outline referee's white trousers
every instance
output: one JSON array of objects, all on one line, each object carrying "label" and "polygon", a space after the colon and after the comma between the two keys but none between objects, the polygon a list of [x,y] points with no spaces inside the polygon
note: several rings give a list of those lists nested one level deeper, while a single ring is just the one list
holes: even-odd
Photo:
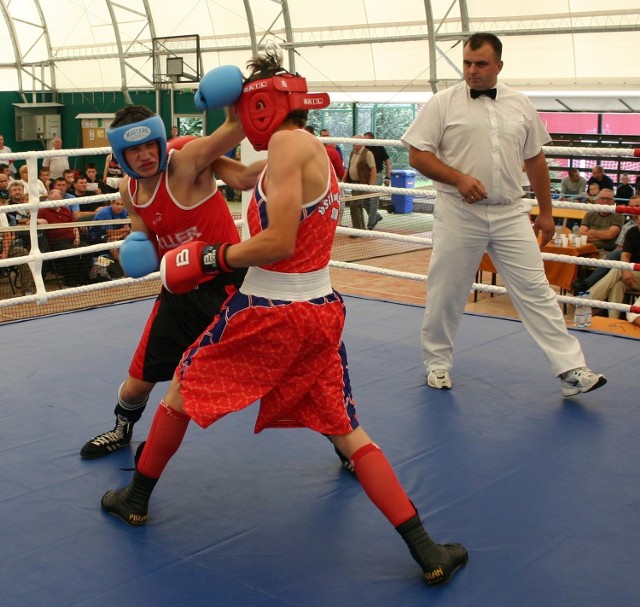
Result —
[{"label": "referee's white trousers", "polygon": [[433,249],[428,273],[426,306],[421,335],[426,372],[435,369],[450,369],[453,361],[453,343],[473,281],[485,250],[489,253],[503,281],[523,325],[547,357],[556,376],[586,364],[578,339],[569,334],[555,294],[546,278],[539,246],[534,234],[529,217],[530,203],[518,200],[513,205],[471,205],[450,194],[438,193],[434,212]]}]

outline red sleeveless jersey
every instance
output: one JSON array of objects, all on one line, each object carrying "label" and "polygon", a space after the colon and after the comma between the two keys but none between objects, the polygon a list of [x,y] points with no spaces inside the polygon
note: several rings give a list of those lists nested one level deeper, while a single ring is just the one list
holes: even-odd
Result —
[{"label": "red sleeveless jersey", "polygon": [[[322,269],[328,265],[340,211],[340,187],[333,168],[328,159],[329,175],[326,191],[320,198],[307,204],[301,209],[299,230],[297,234],[295,252],[290,258],[260,267],[266,270],[285,273],[304,273]],[[247,222],[252,237],[267,227],[267,200],[262,188],[262,184],[267,167],[265,167],[254,189],[247,213]]]},{"label": "red sleeveless jersey", "polygon": [[[240,241],[238,230],[231,215],[226,201],[219,191],[212,174],[213,192],[193,206],[185,207],[172,195],[168,181],[168,170],[165,170],[158,181],[156,189],[151,198],[145,205],[136,205],[137,180],[131,178],[129,182],[129,192],[134,208],[157,239],[160,257],[167,251],[192,240],[201,240],[207,243],[216,243],[223,242],[236,243]],[[170,151],[167,166],[171,160],[172,153]]]}]

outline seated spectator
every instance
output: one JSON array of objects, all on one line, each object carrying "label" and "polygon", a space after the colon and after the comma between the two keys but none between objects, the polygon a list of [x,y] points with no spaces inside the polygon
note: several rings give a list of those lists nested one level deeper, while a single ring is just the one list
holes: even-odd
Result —
[{"label": "seated spectator", "polygon": [[9,196],[8,188],[9,186],[9,177],[4,173],[0,172],[0,206],[3,205],[8,204]]},{"label": "seated spectator", "polygon": [[[0,255],[0,259],[4,259],[24,256],[28,255],[27,249],[22,246],[21,241],[16,242],[15,232],[2,232],[1,228],[5,228],[16,225],[15,218],[4,213],[0,213]],[[35,293],[36,289],[32,273],[27,263],[17,264],[19,281],[19,287],[22,295],[30,295]]]},{"label": "seated spectator", "polygon": [[[591,288],[591,299],[616,303],[623,303],[625,292],[640,290],[640,271],[612,269]],[[636,224],[627,231],[622,248],[621,261],[636,264],[640,263],[640,214],[634,218]],[[608,317],[618,319],[620,314],[618,310],[608,310]]]},{"label": "seated spectator", "polygon": [[[78,256],[55,259],[55,264],[63,276],[65,284],[70,287],[86,284],[89,278],[89,270],[92,260],[89,256],[84,257]],[[71,225],[59,228],[47,229],[45,232],[50,251],[57,251],[80,247],[81,243],[79,228]],[[49,224],[71,224],[76,222],[70,209],[66,206],[51,208],[44,208],[39,210],[38,217]],[[50,200],[62,200],[62,195],[60,191],[53,189],[50,194]]]},{"label": "seated spectator", "polygon": [[88,163],[85,172],[87,183],[87,190],[93,195],[112,193],[114,190],[105,183],[105,182],[98,178],[98,171],[95,163]]},{"label": "seated spectator", "polygon": [[[97,210],[104,208],[108,204],[104,201],[85,204],[79,204],[79,210],[74,218],[78,221],[90,221],[94,216]],[[93,192],[88,190],[88,183],[86,175],[80,173],[74,180],[74,186],[73,195],[77,198],[97,195],[101,192]]]},{"label": "seated spectator", "polygon": [[50,172],[48,167],[42,167],[38,173],[38,178],[44,185],[48,192],[50,190],[51,186]]},{"label": "seated spectator", "polygon": [[617,189],[615,195],[616,200],[616,204],[626,205],[627,203],[635,193],[634,188],[629,182],[630,181],[628,173],[621,176],[621,183]]},{"label": "seated spectator", "polygon": [[67,183],[67,193],[74,195],[74,181],[76,176],[75,171],[70,169],[63,170],[63,177]]},{"label": "seated spectator", "polygon": [[[104,242],[112,242],[122,240],[130,233],[130,225],[122,224],[115,224],[113,225],[102,225],[90,226],[88,230],[87,239],[88,244],[96,244]],[[96,212],[93,220],[94,222],[128,218],[128,214],[121,199],[112,200],[110,205]],[[112,249],[109,251],[105,251],[104,255],[108,254],[115,263],[109,266],[108,272],[111,277],[122,277],[124,273],[119,263],[119,249]]]},{"label": "seated spectator", "polygon": [[560,200],[568,200],[578,202],[582,202],[586,196],[587,183],[585,178],[581,176],[576,168],[568,168],[568,175],[561,180],[561,195]]},{"label": "seated spectator", "polygon": [[613,191],[615,187],[612,179],[604,173],[604,168],[600,165],[595,165],[592,171],[592,175],[587,182],[587,186],[593,183],[597,183],[600,189],[609,189]]},{"label": "seated spectator", "polygon": [[[28,168],[26,163],[19,168],[20,181],[21,179],[24,189],[25,193],[28,193]],[[36,183],[38,190],[39,200],[45,200],[48,195],[48,191],[46,187],[42,181],[38,179]]]},{"label": "seated spectator", "polygon": [[[28,196],[25,195],[25,190],[23,182],[19,180],[10,182],[8,192],[9,195],[8,204],[21,204],[28,201]],[[10,214],[15,218],[16,225],[25,225],[29,224],[30,214],[27,208]],[[26,247],[28,243],[28,240],[21,244]]]},{"label": "seated spectator", "polygon": [[[586,214],[582,221],[579,231],[580,235],[587,235],[587,242],[594,244],[601,252],[601,258],[607,254],[603,252],[615,250],[616,245],[616,240],[621,230],[624,223],[624,216],[616,213],[607,212],[591,211]],[[610,189],[602,189],[598,195],[596,202],[603,205],[614,205],[614,200],[613,191]]]},{"label": "seated spectator", "polygon": [[597,204],[597,199],[600,192],[600,186],[596,183],[592,183],[587,185],[587,194],[584,202],[589,204],[594,203],[592,204]]},{"label": "seated spectator", "polygon": [[[574,282],[572,287],[574,294],[588,291],[597,282],[601,279],[609,272],[610,268],[603,267],[599,267],[585,277]],[[624,224],[616,241],[616,248],[607,254],[606,259],[618,261],[621,259],[622,248],[627,231],[632,227],[636,225],[636,216],[631,215]],[[628,201],[628,206],[635,207],[640,207],[640,195],[635,195]],[[585,267],[581,266],[579,271]]]},{"label": "seated spectator", "polygon": [[0,163],[0,174],[5,174],[9,179],[10,180],[12,179],[10,167],[9,165],[4,163]]}]

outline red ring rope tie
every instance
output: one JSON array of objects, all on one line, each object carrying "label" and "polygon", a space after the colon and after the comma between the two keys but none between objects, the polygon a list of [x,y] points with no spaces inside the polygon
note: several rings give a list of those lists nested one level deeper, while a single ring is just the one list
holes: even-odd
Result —
[{"label": "red ring rope tie", "polygon": [[617,205],[616,208],[616,213],[620,214],[639,215],[640,215],[640,207],[634,207],[621,205]]}]

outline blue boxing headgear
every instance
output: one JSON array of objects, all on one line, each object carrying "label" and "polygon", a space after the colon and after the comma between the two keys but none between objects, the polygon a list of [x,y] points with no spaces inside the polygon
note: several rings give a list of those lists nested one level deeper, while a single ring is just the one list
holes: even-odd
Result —
[{"label": "blue boxing headgear", "polygon": [[167,138],[164,124],[160,116],[154,115],[143,120],[107,129],[107,136],[113,153],[124,172],[135,179],[141,178],[127,163],[124,156],[124,151],[128,148],[156,140],[159,145],[160,159],[158,173],[165,171],[167,160]]}]

